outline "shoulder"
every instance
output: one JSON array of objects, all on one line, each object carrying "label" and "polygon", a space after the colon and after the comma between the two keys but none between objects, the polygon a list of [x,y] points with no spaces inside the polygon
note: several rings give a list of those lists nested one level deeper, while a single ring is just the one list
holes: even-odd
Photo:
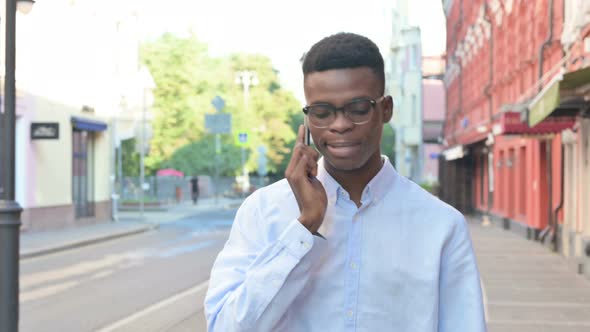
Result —
[{"label": "shoulder", "polygon": [[299,215],[299,209],[293,193],[286,179],[284,179],[257,190],[246,198],[239,209],[236,216],[236,220],[240,223],[245,224],[241,227],[246,227],[256,229],[265,237],[270,240],[277,237],[292,220],[296,219]]},{"label": "shoulder", "polygon": [[265,208],[272,207],[283,202],[295,199],[290,186],[285,178],[276,182],[261,188],[255,191],[244,201],[244,205],[251,205],[255,206],[259,209],[264,209]]},{"label": "shoulder", "polygon": [[451,232],[456,229],[466,227],[465,218],[461,212],[427,191],[417,184],[410,180],[402,176],[398,175],[389,197],[392,202],[397,205],[403,210],[404,214],[411,215],[414,221],[427,224],[441,230],[442,227],[445,231]]}]

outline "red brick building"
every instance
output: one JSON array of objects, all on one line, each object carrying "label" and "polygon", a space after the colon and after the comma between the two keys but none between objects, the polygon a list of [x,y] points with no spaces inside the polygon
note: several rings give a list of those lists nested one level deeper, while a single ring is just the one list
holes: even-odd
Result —
[{"label": "red brick building", "polygon": [[586,108],[584,102],[571,106],[564,97],[564,88],[570,83],[579,87],[590,82],[590,74],[587,82],[575,81],[569,77],[584,75],[573,71],[586,69],[590,64],[571,66],[574,59],[586,54],[582,42],[590,32],[588,28],[576,32],[575,42],[566,47],[561,41],[564,27],[567,0],[443,0],[447,24],[446,114],[444,128],[444,150],[440,169],[441,197],[464,212],[480,212],[531,238],[544,238],[557,232],[557,226],[563,215],[563,164],[562,131],[575,128]]}]

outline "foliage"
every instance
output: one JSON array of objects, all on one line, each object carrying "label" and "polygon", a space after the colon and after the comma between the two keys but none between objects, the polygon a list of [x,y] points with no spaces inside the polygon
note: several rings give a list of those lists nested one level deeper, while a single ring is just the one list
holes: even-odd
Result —
[{"label": "foliage", "polygon": [[389,158],[392,164],[395,165],[395,155],[394,151],[395,141],[395,132],[390,124],[385,124],[383,128],[381,144],[381,153]]},{"label": "foliage", "polygon": [[[281,88],[277,71],[273,69],[270,59],[261,55],[236,54],[223,58],[213,58],[208,54],[206,45],[198,41],[195,36],[183,37],[166,34],[155,40],[142,46],[142,60],[149,69],[157,86],[154,92],[154,106],[153,137],[150,143],[150,152],[146,159],[146,166],[153,171],[165,167],[173,167],[190,174],[197,172],[213,175],[214,169],[214,140],[205,128],[205,114],[216,112],[210,102],[217,94],[224,99],[226,104],[224,111],[232,114],[232,135],[224,135],[222,151],[223,167],[220,172],[230,175],[239,173],[241,156],[234,142],[234,137],[237,133],[247,131],[249,135],[248,157],[247,168],[255,171],[258,158],[258,146],[262,145],[266,147],[269,171],[276,171],[284,162],[285,155],[289,152],[288,144],[295,139],[295,133],[288,122],[292,114],[299,112],[301,105],[292,94]],[[250,87],[250,94],[247,111],[242,86],[235,83],[236,73],[244,70],[255,71],[260,83],[256,86]]]},{"label": "foliage", "polygon": [[136,151],[136,141],[134,137],[130,139],[124,140],[121,143],[122,152],[121,150],[122,158],[122,168],[123,176],[134,177],[138,177],[140,172],[140,155]]},{"label": "foliage", "polygon": [[[163,168],[173,168],[181,171],[188,175],[209,174],[214,175],[216,167],[215,158],[215,140],[214,135],[207,135],[202,139],[186,145],[180,148],[166,161],[162,164]],[[221,150],[218,158],[217,167],[220,176],[231,176],[235,175],[235,170],[241,168],[241,152],[240,148],[228,142],[229,138],[225,136],[225,141],[221,146]]]}]

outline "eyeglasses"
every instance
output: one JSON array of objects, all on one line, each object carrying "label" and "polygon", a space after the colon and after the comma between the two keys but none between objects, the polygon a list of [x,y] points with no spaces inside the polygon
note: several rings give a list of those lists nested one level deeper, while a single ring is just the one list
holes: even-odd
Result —
[{"label": "eyeglasses", "polygon": [[383,96],[376,100],[369,98],[361,98],[355,99],[338,108],[328,103],[319,103],[307,106],[303,108],[303,112],[308,116],[310,124],[317,128],[327,128],[336,118],[336,112],[341,111],[346,118],[356,125],[360,125],[368,123],[371,120],[374,106],[384,98]]}]

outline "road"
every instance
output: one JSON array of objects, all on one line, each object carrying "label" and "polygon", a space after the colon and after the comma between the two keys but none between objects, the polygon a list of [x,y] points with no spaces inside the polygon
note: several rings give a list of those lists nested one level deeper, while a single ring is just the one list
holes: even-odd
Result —
[{"label": "road", "polygon": [[[201,306],[209,275],[214,259],[228,237],[235,210],[220,210],[206,212],[162,225],[157,230],[72,250],[21,261],[20,282],[20,331],[26,332],[31,331],[112,331],[139,330],[139,322],[152,324],[151,330],[175,330],[171,327],[182,318],[189,319],[202,326],[205,322],[194,317],[193,301],[196,295],[201,303],[194,303],[194,308]],[[159,316],[151,315],[157,311],[161,312]]]}]

